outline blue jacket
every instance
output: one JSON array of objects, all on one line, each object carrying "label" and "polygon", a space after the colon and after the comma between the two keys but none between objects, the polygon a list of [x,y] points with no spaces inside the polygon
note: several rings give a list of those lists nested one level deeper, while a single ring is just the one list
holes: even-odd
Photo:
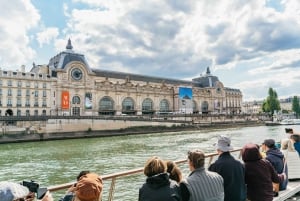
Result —
[{"label": "blue jacket", "polygon": [[224,201],[245,201],[247,195],[246,191],[245,178],[245,170],[244,166],[241,162],[237,160],[228,152],[223,152],[219,157],[214,163],[210,165],[209,170],[212,171],[216,172],[222,176],[224,181],[224,187],[225,197]]},{"label": "blue jacket", "polygon": [[[277,148],[276,147],[274,148],[270,148],[266,153],[266,158],[272,165],[278,174],[279,174],[283,173],[284,165],[284,156],[282,152]],[[285,190],[287,186],[288,182],[288,179],[284,180],[280,183],[279,190]],[[287,169],[286,167],[285,172],[287,175]]]},{"label": "blue jacket", "polygon": [[298,153],[300,157],[300,142],[295,142],[294,145],[296,151],[298,152]]}]

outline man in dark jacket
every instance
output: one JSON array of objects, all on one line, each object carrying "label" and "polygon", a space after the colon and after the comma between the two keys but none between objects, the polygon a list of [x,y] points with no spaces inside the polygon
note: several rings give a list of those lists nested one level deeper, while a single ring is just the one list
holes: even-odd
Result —
[{"label": "man in dark jacket", "polygon": [[[284,170],[287,176],[287,168],[284,168],[284,156],[282,152],[275,146],[275,141],[272,139],[266,139],[262,144],[262,150],[265,151],[266,155],[266,160],[268,160],[272,165],[278,174],[284,173],[283,172]],[[281,182],[279,186],[279,190],[285,190],[287,186],[288,182],[288,179],[286,179]]]},{"label": "man in dark jacket", "polygon": [[224,201],[245,201],[247,196],[246,192],[245,179],[244,181],[245,175],[245,170],[243,164],[232,156],[229,151],[233,149],[231,145],[231,141],[229,137],[224,136],[220,136],[216,144],[216,148],[219,155],[219,157],[214,163],[210,165],[209,170],[216,172],[222,176],[224,181],[224,189],[225,197]]}]

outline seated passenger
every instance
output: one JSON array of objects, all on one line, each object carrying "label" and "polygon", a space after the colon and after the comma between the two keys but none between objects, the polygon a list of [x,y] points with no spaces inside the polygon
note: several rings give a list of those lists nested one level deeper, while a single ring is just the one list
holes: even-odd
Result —
[{"label": "seated passenger", "polygon": [[165,162],[158,157],[150,157],[152,158],[148,159],[145,165],[144,169],[144,173],[147,177],[146,181],[139,190],[139,192],[138,201],[179,201],[181,200],[179,187],[175,181],[169,179],[169,176],[167,172],[167,167],[166,162]]}]

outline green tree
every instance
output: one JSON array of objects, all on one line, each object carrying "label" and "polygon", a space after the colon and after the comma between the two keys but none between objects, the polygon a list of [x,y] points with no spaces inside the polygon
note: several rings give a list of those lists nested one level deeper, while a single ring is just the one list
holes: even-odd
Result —
[{"label": "green tree", "polygon": [[262,110],[265,112],[271,113],[273,116],[274,112],[275,111],[279,111],[281,109],[280,106],[280,101],[279,103],[277,92],[271,88],[269,88],[268,92],[268,96],[266,100],[263,101]]},{"label": "green tree", "polygon": [[300,109],[299,98],[296,96],[294,96],[292,100],[292,110],[296,113],[297,119],[300,114]]}]

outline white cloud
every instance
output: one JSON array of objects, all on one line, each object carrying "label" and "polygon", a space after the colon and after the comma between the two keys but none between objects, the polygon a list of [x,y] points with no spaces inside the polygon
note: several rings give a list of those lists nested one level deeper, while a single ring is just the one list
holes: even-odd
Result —
[{"label": "white cloud", "polygon": [[29,30],[37,26],[40,19],[40,16],[37,10],[34,8],[29,0],[18,0],[14,1],[0,1],[0,38],[3,38],[0,42],[0,54],[1,56],[0,65],[6,68],[8,67],[14,69],[19,68],[22,64],[26,63],[28,59],[32,59],[36,55],[34,50],[29,46],[30,43]]},{"label": "white cloud", "polygon": [[59,34],[59,32],[58,28],[54,27],[49,27],[47,28],[41,32],[37,33],[37,40],[39,43],[39,44],[41,48],[44,44],[48,45],[51,43],[49,42],[55,41]]}]

